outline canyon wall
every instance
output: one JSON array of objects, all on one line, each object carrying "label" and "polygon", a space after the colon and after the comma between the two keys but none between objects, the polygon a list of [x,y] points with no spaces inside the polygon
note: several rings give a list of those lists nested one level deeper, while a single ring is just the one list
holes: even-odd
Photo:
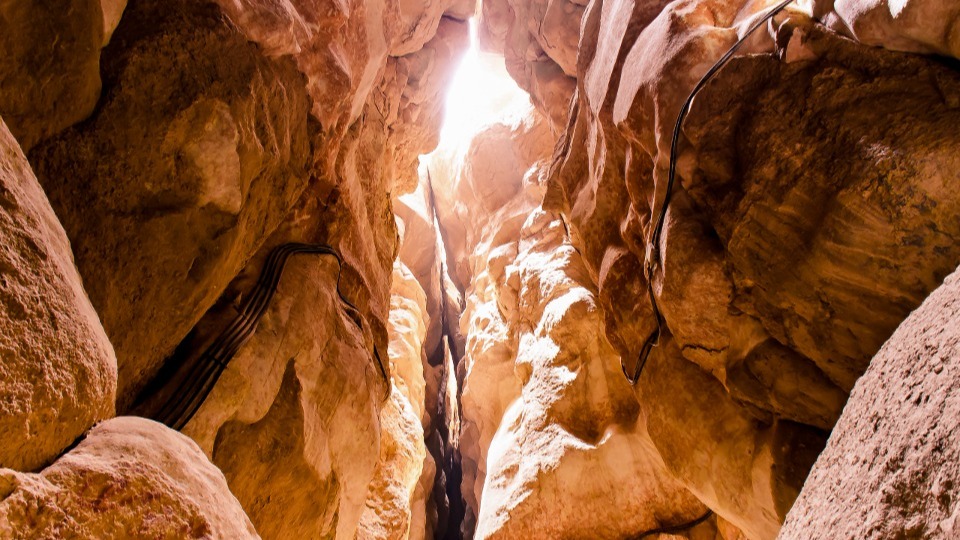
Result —
[{"label": "canyon wall", "polygon": [[[686,522],[704,513],[705,507],[669,474],[647,433],[637,399],[617,368],[616,355],[602,334],[602,318],[595,291],[578,252],[570,243],[560,216],[540,208],[553,140],[546,119],[530,109],[527,116],[492,126],[475,135],[465,155],[434,155],[430,165],[437,179],[438,208],[448,247],[451,261],[466,284],[466,304],[460,323],[467,344],[463,361],[462,425],[459,443],[463,470],[463,493],[468,506],[464,535],[477,538],[630,538],[660,526]],[[701,538],[715,538],[716,524],[709,521],[696,529]],[[453,170],[453,177],[440,176]]]},{"label": "canyon wall", "polygon": [[[414,2],[395,0],[70,0],[57,4],[24,0],[0,5],[0,538],[640,538],[654,535],[706,539],[954,537],[957,450],[944,423],[954,408],[956,277],[960,216],[960,8],[953,0],[815,0],[789,8],[746,39],[737,56],[699,92],[682,127],[675,119],[698,80],[774,0],[509,0]],[[479,6],[479,45],[498,54],[533,106],[487,125],[460,147],[446,147],[420,162],[439,142],[444,90],[469,39],[467,20]],[[325,247],[278,261],[276,254],[293,244]],[[649,356],[643,347],[654,328],[662,329]],[[671,141],[679,150],[671,178]]]},{"label": "canyon wall", "polygon": [[[430,508],[434,466],[425,449],[422,423],[432,422],[424,407],[421,353],[425,335],[394,320],[391,308],[429,325],[430,313],[391,300],[391,280],[405,283],[393,269],[400,247],[392,200],[417,186],[416,158],[436,145],[442,114],[441,94],[466,43],[469,2],[215,2],[102,2],[77,0],[53,10],[39,2],[5,3],[0,9],[0,113],[17,139],[4,135],[4,182],[11,182],[10,205],[4,205],[11,269],[23,272],[4,295],[15,333],[5,343],[3,401],[13,405],[3,416],[5,477],[3,535],[20,536],[24,505],[73,491],[91,474],[107,474],[112,480],[57,509],[63,519],[76,518],[79,529],[38,524],[37,537],[151,535],[285,538],[430,536],[436,523]],[[244,311],[273,248],[291,242],[328,244],[338,257],[298,254],[289,259],[266,311],[226,367],[201,354]],[[112,420],[88,432],[94,423],[120,413],[157,417],[176,408],[190,441],[149,420]],[[140,490],[158,495],[157,512],[180,513],[183,520],[134,530],[130,519],[155,515]],[[168,467],[198,474],[207,483],[163,476]],[[90,499],[103,502],[92,519],[82,512]],[[186,497],[197,502],[180,510],[169,501]],[[37,309],[26,298],[45,298]],[[419,350],[404,354],[402,341]]]},{"label": "canyon wall", "polygon": [[[486,47],[503,52],[508,70],[560,138],[548,171],[539,172],[543,211],[562,215],[583,268],[579,285],[594,290],[601,324],[555,340],[563,354],[597,331],[613,350],[604,364],[609,371],[632,370],[656,321],[647,293],[652,290],[665,330],[634,387],[642,427],[668,479],[718,516],[717,525],[727,537],[775,538],[857,380],[899,323],[957,267],[958,161],[958,71],[950,60],[902,52],[953,55],[956,7],[942,1],[908,2],[896,10],[885,2],[815,3],[810,13],[792,7],[747,40],[739,55],[700,93],[679,135],[678,170],[659,246],[647,246],[667,189],[671,137],[678,111],[699,78],[773,2],[593,2],[586,6],[561,2],[484,2],[481,32]],[[550,366],[524,361],[524,329],[544,330],[540,313],[551,313],[549,298],[530,300],[532,311],[513,313],[522,284],[522,251],[513,252],[525,213],[507,204],[513,215],[497,206],[518,189],[501,185],[518,172],[484,175],[477,170],[504,159],[508,142],[525,136],[503,135],[495,158],[470,156],[446,173],[460,192],[447,196],[450,261],[467,292],[467,308],[461,322],[467,342],[463,412],[464,495],[479,521],[465,525],[481,537],[524,538],[526,522],[541,531],[564,518],[570,507],[591,507],[579,498],[582,482],[545,506],[523,489],[525,474],[536,475],[538,490],[552,484],[540,460],[563,445],[554,442],[523,452],[536,423],[552,421],[525,384],[562,401],[559,383],[550,383]],[[498,208],[490,233],[465,209]],[[582,26],[558,15],[584,9]],[[471,152],[492,141],[483,133],[474,140]],[[696,517],[678,504],[674,514]],[[590,410],[584,389],[579,408]],[[601,537],[623,537],[598,528]],[[460,193],[472,181],[475,193]],[[610,407],[616,397],[598,399]],[[547,346],[534,357],[550,356]]]}]

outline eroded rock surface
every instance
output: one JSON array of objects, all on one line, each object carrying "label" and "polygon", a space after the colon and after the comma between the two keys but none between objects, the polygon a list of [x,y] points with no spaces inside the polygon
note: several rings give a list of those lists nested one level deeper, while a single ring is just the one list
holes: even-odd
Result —
[{"label": "eroded rock surface", "polygon": [[117,379],[116,361],[113,349],[87,296],[73,261],[69,242],[48,201],[18,145],[4,123],[0,120],[0,288],[0,451],[0,467],[26,471],[34,470],[48,463],[96,422],[113,416]]},{"label": "eroded rock surface", "polygon": [[145,538],[187,538],[254,539],[259,537],[225,482],[223,474],[211,464],[196,445],[186,437],[152,421],[131,417],[119,417],[94,427],[77,446],[38,474],[19,473],[6,469],[0,470],[0,537],[14,539],[100,538],[104,539]]},{"label": "eroded rock surface", "polygon": [[960,58],[960,5],[948,0],[817,0],[812,3],[813,15],[839,33],[848,35],[863,43],[883,47],[894,50],[924,53],[932,53]]},{"label": "eroded rock surface", "polygon": [[423,291],[415,277],[401,262],[394,267],[389,331],[391,372],[393,379],[392,394],[380,414],[381,434],[379,459],[374,477],[370,484],[365,508],[358,530],[358,537],[366,539],[431,539],[437,522],[427,498],[431,495],[436,466],[425,448],[424,429],[421,419],[424,415],[424,365],[422,354],[428,316]]},{"label": "eroded rock surface", "polygon": [[101,7],[101,0],[71,0],[66,2],[52,3],[41,0],[24,0],[0,4],[0,113],[26,152],[39,141],[84,119],[92,113],[100,95],[101,85],[99,69],[100,50],[117,21],[106,21],[104,8],[113,12],[117,9],[113,5]]},{"label": "eroded rock surface", "polygon": [[278,225],[307,184],[313,162],[308,115],[310,105],[302,76],[290,60],[267,58],[210,3],[142,1],[128,8],[103,57],[104,97],[92,119],[35,148],[30,157],[73,245],[77,263],[91,298],[117,351],[120,376],[119,403],[123,411],[165,358],[215,300],[271,230]]},{"label": "eroded rock surface", "polygon": [[[469,284],[460,328],[466,339],[466,353],[460,368],[464,375],[460,445],[463,467],[463,493],[470,510],[463,527],[467,537],[490,538],[571,537],[628,538],[659,527],[683,524],[703,514],[706,509],[668,470],[646,430],[646,418],[634,394],[621,375],[617,356],[603,334],[603,319],[590,278],[559,217],[539,207],[553,139],[543,118],[531,111],[530,116],[488,128],[475,136],[466,154],[452,166],[440,155],[431,162],[431,171],[456,171],[456,176],[437,181],[438,208],[458,277]],[[714,538],[718,531],[712,520],[689,532],[703,538]]]},{"label": "eroded rock surface", "polygon": [[955,272],[905,320],[873,359],[865,374],[859,379],[824,451],[820,456],[781,532],[781,539],[808,539],[953,538],[960,534],[960,517],[957,507],[960,449],[953,420],[958,414],[957,379],[960,373],[960,273]]}]

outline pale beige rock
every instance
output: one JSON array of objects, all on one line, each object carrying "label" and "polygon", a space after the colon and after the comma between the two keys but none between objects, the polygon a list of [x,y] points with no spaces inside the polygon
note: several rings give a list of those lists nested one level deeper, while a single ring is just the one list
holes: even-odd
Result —
[{"label": "pale beige rock", "polygon": [[393,164],[392,175],[397,195],[412,192],[420,182],[417,173],[419,155],[432,151],[437,146],[443,115],[443,91],[469,42],[469,28],[468,23],[443,17],[436,30],[436,35],[420,49],[404,56],[389,58],[384,69],[383,80],[372,94],[371,101],[391,138],[390,154],[384,157],[384,162]]},{"label": "pale beige rock", "polygon": [[41,472],[34,474],[17,473],[8,469],[0,470],[0,539],[27,539],[96,538],[100,539],[161,538],[253,539],[260,538],[235,498],[229,491],[223,475],[189,439],[155,422],[136,417],[120,417],[105,422],[92,429],[78,445]]},{"label": "pale beige rock", "polygon": [[479,35],[481,46],[487,50],[502,52],[507,69],[519,86],[528,92],[540,111],[547,115],[555,132],[561,131],[566,122],[567,111],[575,86],[576,67],[583,5],[569,0],[490,0],[482,2]]},{"label": "pale beige rock", "polygon": [[857,383],[825,450],[819,457],[793,509],[788,516],[779,539],[870,539],[903,538],[948,539],[960,535],[960,515],[955,504],[960,486],[960,443],[956,436],[955,420],[958,414],[957,379],[960,375],[960,273],[955,272],[914,311],[887,341]]},{"label": "pale beige rock", "polygon": [[[290,219],[269,240],[248,268],[230,285],[225,298],[236,299],[251,288],[270,249],[283,242],[330,242],[346,259],[339,291],[364,311],[353,315],[339,298],[336,290],[337,265],[330,256],[297,255],[289,261],[271,304],[250,341],[238,352],[184,432],[195,439],[224,473],[231,488],[264,538],[284,539],[320,535],[352,537],[359,522],[378,460],[380,428],[379,415],[386,389],[375,358],[375,347],[383,361],[388,363],[386,333],[380,321],[388,305],[379,287],[368,289],[363,276],[369,276],[370,283],[390,282],[383,271],[395,249],[389,237],[371,235],[393,219],[361,227],[358,221],[388,214],[366,208],[358,178],[349,176],[336,194],[319,183],[306,192]],[[203,335],[218,331],[236,311],[228,303],[207,314],[197,330]],[[359,241],[353,236],[365,230],[368,241]],[[387,198],[369,200],[387,206]]]},{"label": "pale beige rock", "polygon": [[669,473],[647,434],[637,400],[619,372],[616,355],[603,337],[603,318],[579,255],[566,240],[565,229],[557,217],[538,208],[545,165],[553,144],[544,119],[532,115],[514,124],[497,124],[477,134],[460,163],[458,174],[451,178],[435,172],[457,170],[437,155],[430,164],[438,191],[438,206],[448,239],[459,221],[461,236],[447,244],[461,279],[469,284],[460,328],[467,340],[464,360],[463,425],[459,441],[463,468],[462,490],[470,510],[463,528],[469,537],[480,538],[626,538],[663,525],[677,525],[701,515],[705,508]]},{"label": "pale beige rock", "polygon": [[113,416],[117,379],[117,369],[114,351],[86,294],[74,263],[69,242],[47,199],[16,142],[0,119],[0,283],[0,446],[0,467],[30,471],[47,464],[96,422]]},{"label": "pale beige rock", "polygon": [[813,0],[812,5],[812,14],[836,31],[850,36],[863,43],[900,51],[931,53],[960,58],[960,5],[951,0]]},{"label": "pale beige rock", "polygon": [[100,48],[105,42],[104,32],[107,26],[100,0],[75,0],[53,3],[42,0],[17,0],[0,2],[0,114],[25,151],[29,151],[37,142],[86,118],[92,113],[100,95],[101,85],[99,69]]},{"label": "pale beige rock", "polygon": [[398,264],[394,266],[389,330],[391,371],[393,379],[392,395],[380,414],[381,435],[379,458],[375,475],[369,487],[365,508],[356,537],[364,539],[390,539],[425,538],[427,523],[426,506],[422,489],[417,501],[417,490],[423,486],[433,486],[433,471],[425,467],[428,457],[424,442],[424,430],[422,426],[424,377],[421,349],[425,335],[424,319],[427,315],[424,300],[424,294],[417,281],[405,266]]},{"label": "pale beige rock", "polygon": [[[701,515],[706,509],[669,473],[647,433],[635,397],[620,373],[616,355],[603,336],[602,317],[578,254],[565,240],[564,226],[554,215],[534,209],[519,233],[519,253],[515,261],[519,289],[499,298],[504,305],[514,301],[510,321],[516,328],[515,375],[524,389],[508,406],[486,457],[486,475],[481,500],[476,538],[519,539],[540,536],[554,538],[628,538],[658,527],[683,523]],[[472,373],[467,378],[467,391],[471,391]]]},{"label": "pale beige rock", "polygon": [[308,91],[313,99],[313,112],[329,135],[339,138],[358,119],[379,82],[384,64],[390,56],[404,56],[421,50],[435,35],[446,11],[462,21],[471,13],[473,8],[455,0],[351,0],[331,4],[318,0],[217,0],[217,2],[248,38],[262,46],[270,56],[290,55],[306,78]]}]

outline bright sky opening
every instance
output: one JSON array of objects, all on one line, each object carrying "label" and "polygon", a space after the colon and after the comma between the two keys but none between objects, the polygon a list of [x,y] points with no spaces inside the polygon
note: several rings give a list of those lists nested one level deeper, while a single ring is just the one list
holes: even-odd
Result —
[{"label": "bright sky opening", "polygon": [[465,143],[484,126],[499,121],[524,113],[531,107],[528,95],[519,88],[507,72],[502,55],[480,51],[478,43],[476,18],[469,21],[470,31],[470,46],[455,74],[447,93],[444,124],[441,130],[438,150],[452,149]]}]

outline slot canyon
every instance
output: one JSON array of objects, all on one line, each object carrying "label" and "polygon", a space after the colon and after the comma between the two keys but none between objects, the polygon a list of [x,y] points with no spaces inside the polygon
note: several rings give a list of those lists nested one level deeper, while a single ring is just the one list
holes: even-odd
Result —
[{"label": "slot canyon", "polygon": [[952,0],[599,0],[0,0],[0,539],[723,540],[960,539],[960,2]]}]

